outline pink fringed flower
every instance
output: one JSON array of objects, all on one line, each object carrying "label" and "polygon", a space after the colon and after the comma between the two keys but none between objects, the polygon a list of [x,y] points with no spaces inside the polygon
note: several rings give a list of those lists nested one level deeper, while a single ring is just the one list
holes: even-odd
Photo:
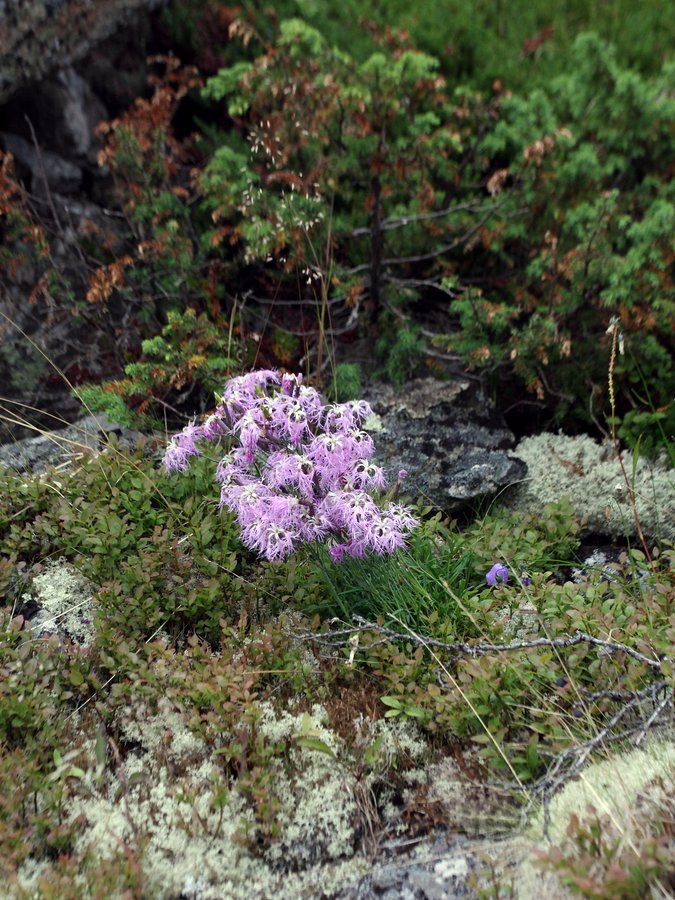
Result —
[{"label": "pink fringed flower", "polygon": [[273,370],[261,370],[229,380],[214,412],[199,427],[192,422],[169,442],[164,458],[165,471],[186,470],[191,457],[201,453],[196,442],[229,440],[232,448],[219,459],[215,477],[220,486],[220,504],[237,516],[243,543],[269,560],[281,559],[292,553],[300,542],[327,542],[329,554],[336,563],[346,555],[359,558],[368,551],[380,554],[391,553],[405,545],[406,537],[419,524],[409,508],[393,503],[381,505],[372,494],[387,488],[383,469],[370,461],[375,449],[371,438],[361,427],[372,411],[365,400],[324,406],[317,391],[303,384],[301,375],[281,375]]}]

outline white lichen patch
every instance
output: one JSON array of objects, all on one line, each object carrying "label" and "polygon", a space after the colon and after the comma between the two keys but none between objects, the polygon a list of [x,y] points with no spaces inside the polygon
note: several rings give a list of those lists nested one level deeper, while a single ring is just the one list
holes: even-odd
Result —
[{"label": "white lichen patch", "polygon": [[295,869],[305,869],[322,859],[331,861],[353,856],[355,851],[354,824],[356,820],[355,780],[350,768],[338,758],[340,741],[326,726],[326,712],[316,705],[310,713],[293,714],[288,712],[277,714],[270,705],[264,703],[259,727],[261,734],[271,742],[284,742],[287,749],[287,762],[273,761],[276,769],[273,787],[275,797],[280,804],[278,817],[280,836],[266,852],[266,859],[277,865],[284,861]]},{"label": "white lichen patch", "polygon": [[370,433],[382,433],[385,429],[381,418],[377,413],[372,413],[365,421],[363,426],[366,431]]},{"label": "white lichen patch", "polygon": [[33,629],[43,632],[65,631],[76,643],[86,647],[94,638],[93,614],[94,604],[93,598],[94,589],[91,583],[64,559],[57,559],[50,562],[45,572],[34,577],[32,585],[32,595],[41,610],[31,624]]},{"label": "white lichen patch", "polygon": [[[601,445],[588,436],[569,437],[561,434],[542,433],[522,440],[512,453],[528,465],[528,476],[506,499],[506,504],[514,510],[539,513],[546,504],[568,497],[576,517],[586,521],[587,531],[614,536],[636,534],[636,524],[630,500],[630,494],[613,446],[606,443]],[[623,460],[635,499],[638,514],[644,532],[651,537],[672,540],[675,536],[675,471],[662,459],[652,462],[640,456],[634,463],[631,451],[624,451]]]},{"label": "white lichen patch", "polygon": [[[428,783],[427,765],[431,755],[430,745],[414,720],[401,718],[385,718],[374,721],[363,717],[354,723],[357,736],[353,751],[356,757],[368,763],[366,772],[362,780],[365,791],[378,796],[378,816],[390,837],[402,835],[407,827],[402,815],[402,808],[413,802],[417,791]],[[391,772],[396,772],[398,776],[395,780],[390,777]]]},{"label": "white lichen patch", "polygon": [[159,758],[164,758],[173,763],[178,763],[186,760],[198,758],[204,754],[204,744],[187,726],[184,718],[167,699],[159,701],[157,714],[152,715],[144,703],[124,708],[118,713],[116,721],[126,740],[139,743],[145,752]]},{"label": "white lichen patch", "polygon": [[49,863],[43,859],[39,861],[32,858],[29,858],[20,865],[13,878],[10,879],[10,886],[18,889],[23,895],[28,897],[39,896],[39,881],[49,868]]},{"label": "white lichen patch", "polygon": [[[122,761],[109,766],[102,780],[97,765],[94,740],[85,742],[78,763],[87,770],[85,777],[73,781],[64,816],[72,822],[83,816],[84,824],[74,852],[82,858],[93,851],[97,858],[114,858],[123,847],[134,848],[150,897],[166,900],[190,895],[205,900],[266,900],[270,897],[286,900],[312,895],[317,885],[328,894],[366,874],[370,863],[356,848],[354,782],[347,763],[339,763],[340,740],[326,725],[326,713],[318,706],[309,713],[275,712],[270,704],[262,704],[259,730],[266,741],[286,743],[284,756],[269,761],[274,776],[269,784],[279,803],[280,836],[262,852],[241,839],[255,818],[251,798],[240,791],[237,780],[227,784],[220,759],[207,744],[188,730],[176,709],[166,701],[155,715],[146,706],[120,711],[116,724],[124,741],[135,744]],[[33,871],[28,867],[18,883],[27,890],[43,869]],[[226,802],[219,807],[218,797]]]},{"label": "white lichen patch", "polygon": [[[623,835],[630,834],[638,797],[651,793],[654,802],[658,802],[661,794],[660,784],[671,786],[675,778],[675,744],[653,742],[644,749],[636,749],[593,764],[582,771],[579,778],[571,782],[552,799],[550,806],[549,838],[555,845],[564,838],[571,814],[575,814],[582,820],[586,815],[586,808],[589,804],[595,807],[599,815],[608,815],[615,828]],[[531,833],[536,837],[543,837],[543,814],[533,822]]]},{"label": "white lichen patch", "polygon": [[382,751],[385,757],[387,766],[396,765],[402,763],[419,765],[428,759],[430,751],[428,743],[419,727],[411,719],[391,718],[383,718],[372,724],[372,736],[381,742]]}]

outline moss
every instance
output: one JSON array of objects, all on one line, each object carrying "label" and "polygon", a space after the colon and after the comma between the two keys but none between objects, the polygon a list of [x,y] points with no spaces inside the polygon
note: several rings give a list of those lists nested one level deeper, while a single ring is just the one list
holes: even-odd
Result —
[{"label": "moss", "polygon": [[[598,443],[588,436],[569,437],[559,434],[543,433],[520,442],[512,454],[527,462],[528,478],[516,487],[506,500],[508,506],[517,511],[538,512],[548,503],[559,501],[565,496],[569,498],[576,517],[585,520],[588,531],[612,536],[635,535],[636,527],[625,482],[612,445]],[[624,453],[624,463],[635,494],[638,513],[644,532],[652,538],[671,540],[675,537],[675,494],[673,487],[675,476],[663,459],[652,463],[643,458],[636,459],[635,467],[629,451]]]}]

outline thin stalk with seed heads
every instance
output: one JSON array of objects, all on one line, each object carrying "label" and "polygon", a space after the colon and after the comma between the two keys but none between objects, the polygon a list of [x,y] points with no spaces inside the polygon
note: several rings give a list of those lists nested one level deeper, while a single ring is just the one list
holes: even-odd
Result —
[{"label": "thin stalk with seed heads", "polygon": [[629,500],[636,525],[637,532],[645,554],[653,573],[656,575],[656,569],[645,538],[637,509],[633,486],[628,476],[624,465],[622,453],[616,432],[616,415],[614,381],[614,372],[616,361],[617,345],[623,353],[623,340],[620,330],[620,324],[618,318],[612,317],[606,333],[611,333],[612,339],[608,375],[608,385],[611,413],[611,434],[616,454],[628,492]]}]

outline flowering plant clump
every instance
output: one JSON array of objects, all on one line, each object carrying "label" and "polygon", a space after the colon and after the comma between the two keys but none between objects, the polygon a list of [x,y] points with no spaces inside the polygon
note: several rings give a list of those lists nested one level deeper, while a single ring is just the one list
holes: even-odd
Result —
[{"label": "flowering plant clump", "polygon": [[220,485],[220,504],[236,514],[244,544],[269,560],[281,559],[293,552],[298,543],[326,541],[332,560],[339,563],[345,555],[361,558],[368,550],[379,554],[390,553],[405,545],[406,537],[418,523],[410,508],[391,501],[379,505],[373,495],[387,487],[383,469],[370,461],[374,451],[372,439],[361,427],[372,411],[365,400],[325,406],[317,390],[303,384],[301,375],[281,374],[274,370],[260,370],[229,380],[214,412],[200,425],[191,423],[171,440],[163,458],[166,472],[186,470],[191,457],[201,453],[196,442],[229,439],[230,449],[219,461],[215,476]]}]

